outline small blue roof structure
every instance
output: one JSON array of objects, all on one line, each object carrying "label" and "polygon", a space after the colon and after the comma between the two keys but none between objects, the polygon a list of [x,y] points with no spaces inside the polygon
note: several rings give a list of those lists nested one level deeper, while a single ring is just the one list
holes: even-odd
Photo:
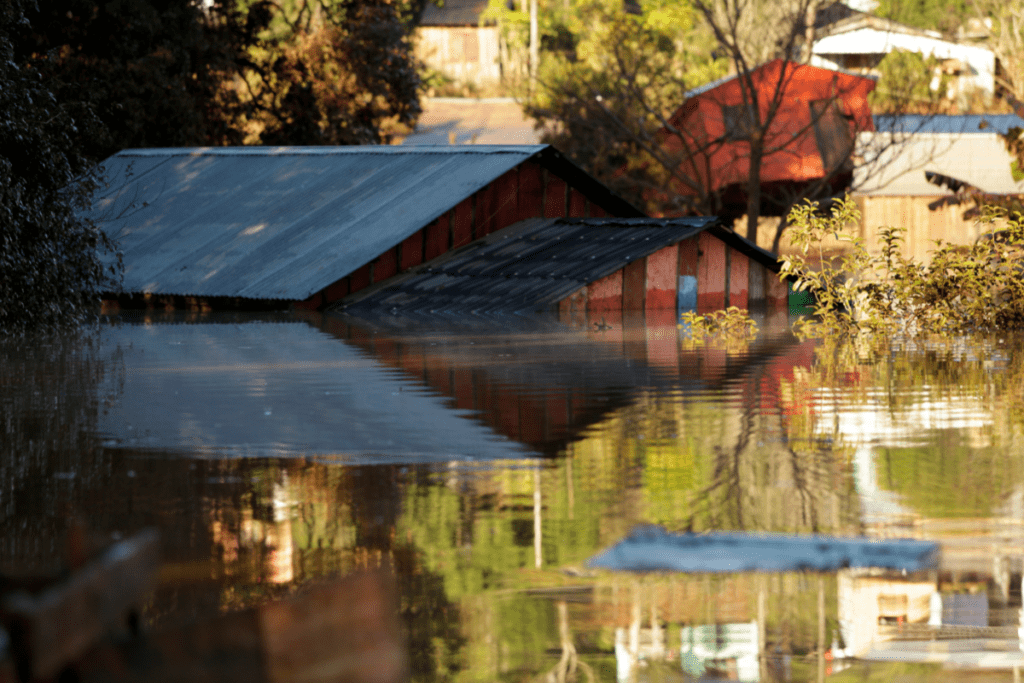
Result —
[{"label": "small blue roof structure", "polygon": [[997,133],[1004,134],[1012,127],[1024,128],[1024,120],[1014,114],[1005,114],[925,115],[910,114],[900,115],[886,114],[873,116],[875,128],[879,132],[913,133],[974,134]]},{"label": "small blue roof structure", "polygon": [[638,527],[620,542],[588,560],[588,566],[622,571],[708,573],[817,571],[828,572],[846,568],[875,568],[912,571],[934,569],[938,566],[939,547],[937,543],[907,539],[889,540],[872,540],[868,538],[726,532],[701,534],[689,533],[674,534],[666,532],[661,526]]}]

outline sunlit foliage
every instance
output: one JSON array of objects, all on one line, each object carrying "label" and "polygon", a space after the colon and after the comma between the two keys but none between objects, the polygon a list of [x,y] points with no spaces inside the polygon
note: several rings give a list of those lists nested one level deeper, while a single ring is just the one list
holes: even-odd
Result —
[{"label": "sunlit foliage", "polygon": [[[526,101],[524,111],[544,127],[544,140],[568,154],[573,160],[629,200],[653,212],[678,212],[691,208],[692,197],[680,197],[669,188],[689,178],[677,179],[682,157],[663,148],[662,128],[683,101],[683,92],[725,74],[727,62],[712,55],[713,43],[699,25],[690,4],[676,0],[642,3],[635,14],[623,11],[622,3],[588,0],[578,3],[551,39],[552,48],[544,53],[535,94]],[[697,201],[708,192],[694,187]]]},{"label": "sunlit foliage", "polygon": [[[800,319],[794,329],[804,336],[823,336],[868,334],[916,336],[930,334],[953,335],[965,333],[1018,329],[1024,320],[1024,280],[1020,277],[1024,252],[1024,219],[1018,215],[1007,218],[1004,211],[992,210],[983,219],[991,225],[1001,218],[1006,227],[986,234],[972,245],[962,246],[938,243],[927,265],[903,257],[902,250],[905,228],[880,228],[883,245],[880,255],[869,255],[862,240],[843,232],[861,219],[853,200],[838,200],[828,213],[819,213],[818,206],[809,202],[794,209],[790,216],[792,242],[798,252],[785,257],[779,276],[793,278],[795,291],[810,291],[815,297],[815,319]],[[849,250],[833,260],[826,257],[822,244],[826,238],[850,244]]]}]

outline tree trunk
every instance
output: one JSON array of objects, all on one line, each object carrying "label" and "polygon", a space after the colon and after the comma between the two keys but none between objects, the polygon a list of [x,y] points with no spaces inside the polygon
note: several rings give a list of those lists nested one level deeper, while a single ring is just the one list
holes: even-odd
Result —
[{"label": "tree trunk", "polygon": [[761,171],[763,148],[760,141],[750,140],[750,163],[747,184],[747,225],[746,238],[756,244],[757,238],[761,196]]}]

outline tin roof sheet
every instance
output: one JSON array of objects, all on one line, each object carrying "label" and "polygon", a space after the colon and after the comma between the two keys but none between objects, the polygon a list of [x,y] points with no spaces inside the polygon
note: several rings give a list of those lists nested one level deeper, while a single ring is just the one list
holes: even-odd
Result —
[{"label": "tin roof sheet", "polygon": [[487,8],[488,4],[487,0],[445,0],[441,5],[430,2],[426,3],[422,12],[419,23],[423,26],[476,26],[480,24],[480,16]]},{"label": "tin roof sheet", "polygon": [[1024,120],[1014,114],[975,114],[953,115],[926,115],[910,114],[894,115],[874,115],[875,131],[887,133],[929,133],[952,134],[1006,134],[1011,127],[1024,128]]},{"label": "tin roof sheet", "polygon": [[668,218],[532,219],[520,222],[390,279],[344,300],[339,307],[351,313],[389,312],[398,315],[423,312],[511,313],[544,309],[592,282],[611,274],[629,263],[696,234],[714,225],[718,219],[711,217]]},{"label": "tin roof sheet", "polygon": [[543,145],[438,146],[264,147],[125,150],[102,163],[109,185],[97,193],[89,216],[120,245],[125,265],[123,289],[127,292],[297,300],[305,299],[383,253],[510,169],[547,148]]}]

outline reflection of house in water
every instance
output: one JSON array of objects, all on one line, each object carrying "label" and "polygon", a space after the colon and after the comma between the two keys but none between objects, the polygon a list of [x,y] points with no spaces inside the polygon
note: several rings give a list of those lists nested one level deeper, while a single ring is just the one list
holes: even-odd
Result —
[{"label": "reflection of house in water", "polygon": [[[785,372],[786,360],[797,350],[789,343],[770,339],[752,347],[747,354],[731,355],[717,347],[687,350],[676,325],[649,327],[641,319],[626,327],[618,323],[607,330],[590,329],[585,331],[506,320],[504,326],[465,327],[456,335],[451,327],[417,328],[415,333],[404,333],[402,322],[325,316],[319,319],[323,329],[370,353],[379,363],[399,369],[453,400],[456,409],[470,413],[502,435],[544,454],[555,454],[619,408],[630,405],[645,389],[668,394],[694,395],[761,369],[766,362],[773,372]],[[797,351],[790,362],[803,363],[806,354]]]},{"label": "reflection of house in water", "polygon": [[936,589],[934,577],[929,580],[908,580],[880,570],[859,569],[840,571],[838,577],[838,606],[840,630],[847,652],[852,656],[861,657],[867,654],[875,643],[891,639],[891,632],[881,627],[890,625],[927,624],[931,615],[931,598]]},{"label": "reflection of house in water", "polygon": [[180,453],[211,458],[254,456],[329,456],[345,463],[433,462],[472,457],[481,459],[522,457],[528,450],[455,413],[444,401],[424,390],[422,383],[395,374],[385,365],[303,323],[272,318],[239,324],[232,316],[207,318],[224,324],[127,324],[103,330],[102,347],[120,355],[127,371],[118,388],[120,400],[106,408],[97,425],[110,447]]},{"label": "reflection of house in water", "polygon": [[684,671],[695,677],[709,675],[743,681],[757,681],[761,680],[760,667],[760,636],[757,621],[746,623],[734,623],[684,627],[681,634],[681,661]]}]

